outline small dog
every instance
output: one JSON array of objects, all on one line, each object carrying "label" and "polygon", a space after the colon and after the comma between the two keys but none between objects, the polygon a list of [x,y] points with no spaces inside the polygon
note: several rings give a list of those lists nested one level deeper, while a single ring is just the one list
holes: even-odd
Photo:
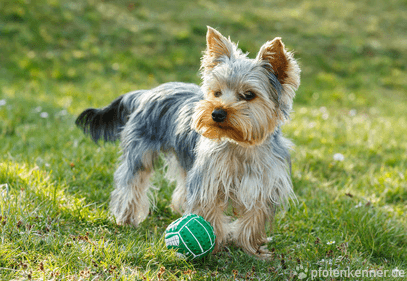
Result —
[{"label": "small dog", "polygon": [[[172,197],[172,208],[181,213],[192,213],[203,216],[215,228],[217,249],[230,239],[248,253],[264,259],[271,256],[265,246],[261,247],[267,240],[265,227],[267,220],[272,220],[276,207],[295,197],[290,177],[291,167],[289,149],[292,143],[283,137],[280,128],[289,118],[293,99],[300,82],[300,69],[292,54],[286,51],[280,37],[265,43],[260,49],[255,59],[250,59],[236,45],[209,26],[206,37],[207,47],[201,62],[202,85],[174,82],[164,84],[150,90],[139,90],[122,95],[103,109],[86,109],[75,121],[96,142],[101,138],[108,142],[120,138],[122,151],[121,162],[114,175],[115,188],[111,195],[110,208],[119,224],[131,224],[136,226],[146,218],[149,212],[148,187],[154,161],[159,157],[160,151],[167,152],[168,178],[178,182]],[[230,204],[237,219],[233,221],[224,212]]]}]

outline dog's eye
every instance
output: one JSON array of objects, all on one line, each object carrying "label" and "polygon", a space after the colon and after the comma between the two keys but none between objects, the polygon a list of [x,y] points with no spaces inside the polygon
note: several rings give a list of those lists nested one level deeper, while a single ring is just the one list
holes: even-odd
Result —
[{"label": "dog's eye", "polygon": [[214,92],[214,94],[215,97],[220,97],[222,93],[220,92],[222,91],[218,91]]},{"label": "dog's eye", "polygon": [[253,100],[256,96],[253,92],[249,91],[248,91],[244,93],[243,98],[244,100],[248,101]]}]

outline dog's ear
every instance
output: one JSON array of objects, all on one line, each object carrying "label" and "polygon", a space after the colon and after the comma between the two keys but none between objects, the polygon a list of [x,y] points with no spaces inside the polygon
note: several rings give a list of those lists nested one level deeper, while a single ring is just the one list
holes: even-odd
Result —
[{"label": "dog's ear", "polygon": [[214,67],[219,63],[220,63],[222,58],[227,57],[229,58],[232,57],[235,51],[236,47],[230,40],[226,38],[219,32],[211,27],[208,26],[207,35],[206,34],[207,47],[201,62],[201,69],[204,69],[205,71],[210,70]]},{"label": "dog's ear", "polygon": [[277,37],[271,41],[266,42],[260,49],[256,59],[261,62],[265,62],[264,67],[269,71],[273,73],[282,86],[284,92],[282,97],[282,101],[289,111],[291,108],[292,101],[295,95],[295,92],[298,88],[300,84],[300,69],[298,65],[291,52],[287,52],[283,43],[279,37]]}]

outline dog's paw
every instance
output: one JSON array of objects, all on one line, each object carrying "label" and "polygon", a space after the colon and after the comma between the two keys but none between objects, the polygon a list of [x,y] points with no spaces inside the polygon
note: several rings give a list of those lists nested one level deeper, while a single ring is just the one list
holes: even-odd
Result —
[{"label": "dog's paw", "polygon": [[259,248],[255,254],[256,257],[262,260],[271,260],[272,256],[272,254],[268,249],[266,245],[260,247]]},{"label": "dog's paw", "polygon": [[116,219],[116,224],[118,225],[125,226],[129,226],[138,227],[139,223],[139,221],[135,218],[134,217],[131,213],[125,213],[120,216],[117,216]]}]

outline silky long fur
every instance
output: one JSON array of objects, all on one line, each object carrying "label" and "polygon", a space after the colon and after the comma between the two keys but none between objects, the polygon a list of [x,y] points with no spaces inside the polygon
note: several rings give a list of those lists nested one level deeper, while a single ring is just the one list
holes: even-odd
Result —
[{"label": "silky long fur", "polygon": [[[294,92],[299,87],[299,68],[291,53],[287,53],[279,37],[263,45],[255,59],[250,59],[238,49],[236,45],[208,26],[207,47],[201,63],[202,86],[177,82],[167,83],[150,90],[134,91],[121,96],[104,109],[86,109],[78,118],[76,124],[96,142],[100,139],[112,141],[120,137],[122,153],[119,165],[114,175],[115,188],[111,196],[110,208],[118,224],[131,224],[136,226],[147,217],[149,210],[147,193],[154,162],[161,151],[166,153],[167,179],[177,181],[172,200],[173,209],[181,213],[195,213],[207,219],[215,229],[217,249],[230,238],[249,253],[262,258],[270,257],[268,251],[260,247],[266,240],[265,223],[273,218],[276,207],[283,205],[291,198],[295,198],[290,177],[291,164],[289,150],[293,144],[282,136],[281,127],[287,120],[291,109]],[[224,213],[230,203],[239,215],[234,221]],[[216,109],[225,112],[225,119],[217,122],[211,113]],[[245,98],[248,94],[252,95],[251,99]]]}]

